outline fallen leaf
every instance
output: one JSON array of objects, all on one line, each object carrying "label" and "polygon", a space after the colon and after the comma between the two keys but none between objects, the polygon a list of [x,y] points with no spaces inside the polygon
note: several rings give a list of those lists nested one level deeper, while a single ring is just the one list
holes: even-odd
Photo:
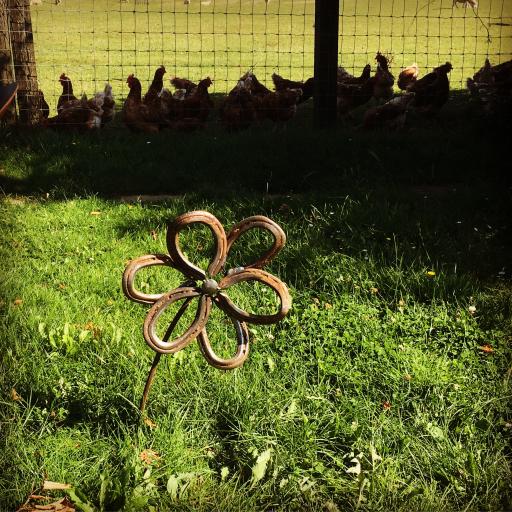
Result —
[{"label": "fallen leaf", "polygon": [[494,352],[494,348],[490,345],[489,344],[485,344],[483,345],[478,347],[482,352],[487,353],[492,353]]},{"label": "fallen leaf", "polygon": [[156,462],[161,458],[159,454],[153,450],[149,449],[145,449],[147,450],[143,450],[140,454],[139,457],[142,462],[147,465],[151,465]]},{"label": "fallen leaf", "polygon": [[410,381],[412,380],[412,376],[410,374],[406,373],[403,378],[405,379],[403,380]]},{"label": "fallen leaf", "polygon": [[67,286],[63,283],[59,283],[59,289],[65,289],[66,287]]},{"label": "fallen leaf", "polygon": [[333,307],[330,303],[325,303],[324,305],[324,309],[328,309],[327,310],[334,308]]},{"label": "fallen leaf", "polygon": [[20,401],[22,398],[13,387],[11,390],[11,397],[13,401]]},{"label": "fallen leaf", "polygon": [[264,476],[266,472],[267,465],[271,457],[272,451],[271,449],[267,449],[258,456],[255,464],[252,468],[252,480],[253,484],[261,480]]},{"label": "fallen leaf", "polygon": [[472,305],[468,307],[468,310],[471,315],[474,315],[476,312],[476,307]]},{"label": "fallen leaf", "polygon": [[356,464],[346,470],[346,473],[358,475],[361,473],[361,465],[359,460],[355,457],[353,458],[349,461]]},{"label": "fallen leaf", "polygon": [[90,215],[94,216],[98,216],[102,214],[101,213],[100,211],[92,211],[91,210]]},{"label": "fallen leaf", "polygon": [[391,406],[390,402],[386,401],[382,404],[384,410],[388,410],[392,407]]},{"label": "fallen leaf", "polygon": [[16,306],[23,304],[23,300],[19,298],[16,298],[13,303]]},{"label": "fallen leaf", "polygon": [[151,230],[150,233],[153,240],[157,240],[158,239],[158,235],[157,231],[153,230]]},{"label": "fallen leaf", "polygon": [[426,274],[428,277],[434,277],[436,276],[436,272],[434,271],[427,271]]},{"label": "fallen leaf", "polygon": [[144,417],[144,424],[148,426],[149,428],[153,429],[157,428],[157,424],[150,419],[151,418],[146,417],[145,419]]},{"label": "fallen leaf", "polygon": [[72,486],[69,484],[50,481],[45,480],[43,483],[43,490],[61,490],[70,489]]},{"label": "fallen leaf", "polygon": [[379,292],[378,288],[374,287],[372,287],[368,290],[373,294],[377,294]]}]

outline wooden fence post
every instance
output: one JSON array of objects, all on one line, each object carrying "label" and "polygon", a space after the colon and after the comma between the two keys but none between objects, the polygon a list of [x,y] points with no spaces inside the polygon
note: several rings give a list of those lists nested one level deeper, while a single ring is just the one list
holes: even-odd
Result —
[{"label": "wooden fence post", "polygon": [[[14,82],[14,77],[12,65],[12,56],[9,29],[9,19],[7,5],[7,0],[0,0],[0,84],[5,85]],[[15,113],[16,111],[14,103],[12,103],[5,114],[3,120],[9,122],[13,122],[15,119]]]},{"label": "wooden fence post", "polygon": [[339,9],[339,0],[315,0],[315,38],[314,61],[315,90],[314,97],[314,119],[316,128],[325,128],[334,126],[337,118],[336,89],[336,83],[338,51]]},{"label": "wooden fence post", "polygon": [[35,124],[40,118],[40,97],[38,90],[36,66],[30,7],[30,0],[8,0],[10,27],[10,35],[15,79],[18,86],[18,92],[17,97],[18,103],[19,115],[21,122],[28,124]]}]

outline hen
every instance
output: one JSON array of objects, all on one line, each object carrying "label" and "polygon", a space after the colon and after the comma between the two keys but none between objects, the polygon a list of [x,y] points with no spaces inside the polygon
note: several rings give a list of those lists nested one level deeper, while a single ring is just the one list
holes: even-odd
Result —
[{"label": "hen", "polygon": [[65,75],[65,73],[62,73],[59,78],[59,81],[62,86],[63,90],[58,100],[57,107],[57,113],[63,108],[65,104],[71,101],[78,101],[76,97],[73,93],[73,87],[70,78]]},{"label": "hen", "polygon": [[151,103],[159,102],[159,98],[161,93],[163,89],[163,77],[166,72],[165,66],[160,66],[155,72],[153,80],[148,90],[143,99],[143,102],[148,105],[153,104]]},{"label": "hen", "polygon": [[173,86],[178,90],[185,90],[186,92],[185,96],[190,96],[197,87],[197,84],[194,83],[187,79],[177,78],[179,77],[175,77],[170,80],[170,81]]},{"label": "hen", "polygon": [[138,132],[155,133],[159,131],[160,127],[159,122],[152,117],[151,109],[145,104],[142,101],[141,85],[139,80],[132,74],[127,77],[127,83],[130,91],[124,105],[124,121],[128,128],[133,131]]},{"label": "hen", "polygon": [[381,99],[388,100],[393,96],[394,77],[389,70],[389,59],[384,55],[378,52],[376,56],[376,60],[378,63],[377,70],[374,77],[375,78],[373,95],[377,100]]},{"label": "hen", "polygon": [[366,64],[360,76],[356,77],[347,72],[343,67],[338,67],[337,72],[337,83],[352,85],[362,84],[366,82],[370,78],[371,74],[371,68],[370,64]]},{"label": "hen", "polygon": [[401,129],[404,127],[409,104],[414,97],[414,93],[409,93],[397,96],[384,104],[370,109],[365,113],[363,121],[363,128],[368,129],[382,128],[391,129]]},{"label": "hen", "polygon": [[351,111],[365,104],[370,101],[374,93],[374,89],[376,81],[375,76],[369,78],[364,82],[360,84],[340,83],[337,84],[337,109],[339,118],[343,118],[351,113]]},{"label": "hen", "polygon": [[417,81],[409,87],[409,91],[416,93],[412,105],[421,112],[430,113],[438,111],[447,101],[449,97],[449,83],[448,74],[452,69],[451,63],[448,62],[438,67]]},{"label": "hen", "polygon": [[288,89],[300,89],[302,92],[298,101],[298,103],[302,103],[312,97],[314,93],[314,77],[308,79],[304,82],[290,81],[292,80],[285,79],[278,75],[274,73],[272,76],[272,80],[274,84],[276,92],[281,92]]},{"label": "hen", "polygon": [[85,95],[79,100],[74,100],[68,101],[60,111],[57,116],[45,119],[40,123],[44,126],[55,129],[63,129],[86,130],[96,129],[101,127],[103,111],[102,109],[103,103],[103,98],[92,98],[89,101]]},{"label": "hen", "polygon": [[229,93],[221,105],[220,110],[220,117],[225,128],[231,131],[245,129],[249,127],[256,119],[256,112],[253,98],[250,91],[250,86],[251,78],[244,80],[240,80],[237,84]]},{"label": "hen", "polygon": [[255,107],[257,120],[261,121],[267,119],[277,123],[284,123],[293,118],[297,110],[297,105],[302,94],[302,89],[287,89],[277,92],[271,92],[268,94],[255,97]]},{"label": "hen", "polygon": [[105,83],[105,87],[103,92],[99,92],[95,94],[94,99],[97,101],[101,100],[103,113],[101,119],[101,126],[102,128],[108,123],[113,120],[115,113],[115,101],[112,92],[112,87],[109,83]]},{"label": "hen", "polygon": [[489,59],[486,59],[484,66],[474,74],[473,78],[467,78],[467,86],[472,96],[481,102],[484,106],[487,112],[492,112],[504,107],[509,106],[512,102],[512,60],[495,66],[491,66]]},{"label": "hen", "polygon": [[414,63],[410,66],[406,67],[401,71],[399,75],[397,84],[400,89],[404,91],[408,90],[409,87],[417,81],[419,74],[419,68],[417,63]]}]

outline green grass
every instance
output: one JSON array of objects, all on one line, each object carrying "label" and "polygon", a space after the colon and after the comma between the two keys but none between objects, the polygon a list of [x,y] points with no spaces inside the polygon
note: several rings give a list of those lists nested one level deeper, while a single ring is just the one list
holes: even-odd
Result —
[{"label": "green grass", "polygon": [[[0,440],[0,510],[12,511],[45,479],[69,483],[98,510],[240,510],[411,510],[416,511],[505,510],[512,507],[510,455],[512,300],[510,257],[510,174],[506,167],[507,125],[461,107],[456,96],[436,121],[414,122],[405,133],[363,133],[346,127],[330,132],[312,132],[305,112],[284,133],[276,134],[264,127],[229,135],[213,128],[202,133],[136,136],[117,129],[84,136],[4,129],[0,146],[1,185],[5,193],[1,203]],[[165,223],[182,212],[199,208],[211,211],[228,227],[248,215],[266,214],[284,226],[289,242],[269,268],[289,285],[294,300],[291,313],[280,325],[251,328],[251,354],[243,369],[224,373],[207,366],[194,343],[175,356],[164,357],[149,399],[148,415],[156,429],[140,421],[137,406],[153,354],[142,339],[141,326],[147,309],[122,297],[121,276],[128,259],[150,252],[165,252]],[[208,331],[219,353],[231,353],[233,332],[220,314],[214,314]],[[145,290],[169,290],[181,282],[177,272],[145,272],[138,285]],[[265,237],[250,235],[234,250],[232,266],[249,261]],[[266,294],[245,286],[236,295],[238,301],[256,310],[270,307]],[[118,195],[142,193],[180,194],[164,203],[121,203]],[[201,229],[183,238],[190,255],[209,247]],[[149,466],[140,459],[143,450],[153,450],[160,457]],[[346,472],[360,463],[361,474]],[[254,468],[260,456],[260,481]],[[487,344],[495,350],[488,354],[480,348]]]},{"label": "green grass", "polygon": [[[58,6],[49,1],[32,8],[39,84],[53,108],[60,91],[58,76],[65,71],[73,79],[76,91],[90,94],[103,87],[104,81],[109,80],[114,85],[114,94],[121,98],[127,94],[126,77],[134,72],[146,88],[157,66],[165,64],[170,75],[184,76],[197,80],[208,75],[214,79],[214,92],[223,93],[232,88],[242,73],[251,67],[268,86],[273,71],[295,79],[307,78],[313,74],[313,46],[314,2],[310,0],[270,0],[266,12],[264,0],[247,1],[213,0],[207,6],[196,0],[185,6],[181,0],[164,1],[66,0]],[[392,69],[396,76],[401,67],[417,61],[423,73],[449,59],[455,67],[450,76],[455,87],[465,87],[465,79],[482,66],[487,55],[494,64],[512,58],[512,4],[505,0],[480,2],[479,15],[490,28],[491,42],[487,43],[487,33],[470,9],[451,8],[452,0],[435,0],[422,10],[423,2],[388,0],[358,2],[351,0],[343,2],[340,24],[340,61],[348,70],[359,72],[368,61],[374,64],[375,53],[380,50],[393,56]]]}]

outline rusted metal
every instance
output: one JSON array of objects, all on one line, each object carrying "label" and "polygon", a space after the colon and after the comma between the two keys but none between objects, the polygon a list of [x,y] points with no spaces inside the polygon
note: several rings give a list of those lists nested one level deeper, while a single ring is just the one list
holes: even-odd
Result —
[{"label": "rusted metal", "polygon": [[[286,316],[291,306],[291,297],[285,284],[276,277],[261,269],[282,249],[286,241],[285,233],[276,223],[264,216],[249,217],[234,226],[227,235],[217,218],[205,211],[193,211],[180,216],[168,225],[167,244],[169,255],[151,254],[134,259],[128,264],[123,274],[122,289],[127,298],[139,303],[151,305],[143,326],[144,339],[156,354],[147,379],[140,407],[143,412],[161,355],[178,352],[197,339],[202,354],[209,364],[217,369],[228,370],[242,366],[249,354],[249,333],[245,322],[260,324],[276,323]],[[281,301],[278,310],[271,314],[258,315],[240,309],[229,297],[229,288],[244,281],[256,281],[272,289]],[[214,238],[214,255],[205,271],[190,262],[179,247],[179,232],[186,226],[199,223],[209,227]],[[253,262],[244,267],[240,267],[226,271],[225,266],[229,251],[242,234],[252,229],[262,229],[270,232],[274,240],[272,246]],[[220,358],[213,350],[207,332],[207,322],[213,306],[218,307],[229,316],[234,326],[237,342],[236,353],[229,359]],[[171,267],[183,273],[188,280],[184,284],[170,292],[147,294],[135,289],[136,274],[143,268],[161,265]],[[197,302],[196,313],[191,325],[183,334],[171,339],[175,326],[195,298]],[[180,301],[183,303],[161,339],[157,332],[157,321],[171,305]],[[223,278],[214,279],[222,270]]]}]

